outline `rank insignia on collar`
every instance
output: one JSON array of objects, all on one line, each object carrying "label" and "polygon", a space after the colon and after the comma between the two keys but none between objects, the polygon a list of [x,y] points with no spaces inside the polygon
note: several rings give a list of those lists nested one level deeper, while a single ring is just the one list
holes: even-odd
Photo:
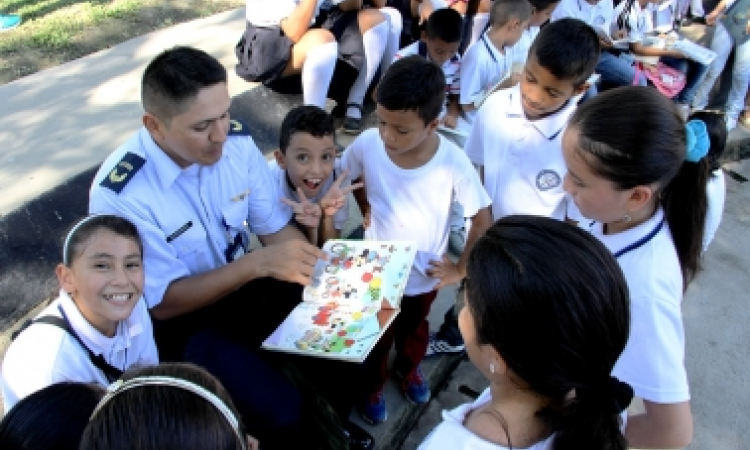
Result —
[{"label": "rank insignia on collar", "polygon": [[229,129],[228,135],[233,136],[250,136],[250,130],[247,124],[235,119],[231,119]]},{"label": "rank insignia on collar", "polygon": [[100,184],[102,187],[106,187],[119,194],[136,173],[139,171],[146,161],[143,157],[130,152],[128,152],[123,157],[109,173],[105,177]]}]

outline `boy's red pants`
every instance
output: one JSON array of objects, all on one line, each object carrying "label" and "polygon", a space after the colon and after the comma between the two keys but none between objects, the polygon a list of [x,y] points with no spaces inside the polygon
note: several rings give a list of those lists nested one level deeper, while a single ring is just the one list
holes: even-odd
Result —
[{"label": "boy's red pants", "polygon": [[415,370],[424,358],[429,338],[429,328],[426,318],[435,299],[438,291],[434,290],[426,293],[413,296],[404,296],[401,301],[400,312],[372,350],[365,363],[363,394],[370,395],[382,389],[388,378],[388,357],[392,344],[396,349],[396,358],[394,364],[394,369],[404,376]]}]

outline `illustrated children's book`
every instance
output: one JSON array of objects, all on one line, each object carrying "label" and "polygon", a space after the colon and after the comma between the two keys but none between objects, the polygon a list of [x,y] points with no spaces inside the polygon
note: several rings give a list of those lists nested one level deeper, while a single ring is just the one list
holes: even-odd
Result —
[{"label": "illustrated children's book", "polygon": [[312,284],[304,288],[303,300],[262,344],[265,349],[357,362],[363,361],[398,313],[401,299],[416,253],[416,247],[411,242],[330,240],[322,247],[329,255],[328,261],[319,260],[314,270]]}]

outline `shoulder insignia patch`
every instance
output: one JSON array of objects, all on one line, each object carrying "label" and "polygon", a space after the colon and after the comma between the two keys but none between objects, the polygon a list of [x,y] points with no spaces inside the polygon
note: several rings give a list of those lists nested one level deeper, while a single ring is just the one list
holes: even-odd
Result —
[{"label": "shoulder insignia patch", "polygon": [[230,119],[230,125],[228,135],[231,136],[250,136],[250,130],[248,126],[244,123],[240,121],[235,119]]},{"label": "shoulder insignia patch", "polygon": [[132,178],[141,168],[145,164],[146,160],[142,157],[131,152],[127,152],[123,157],[102,181],[100,184],[102,187],[106,187],[119,194],[122,190]]}]

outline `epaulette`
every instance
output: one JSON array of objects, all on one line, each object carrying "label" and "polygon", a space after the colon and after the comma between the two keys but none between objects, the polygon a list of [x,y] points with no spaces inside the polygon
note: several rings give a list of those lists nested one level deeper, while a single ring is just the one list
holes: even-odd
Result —
[{"label": "epaulette", "polygon": [[102,181],[99,185],[110,189],[119,194],[136,173],[142,168],[146,161],[144,158],[131,152],[127,152],[123,157]]},{"label": "epaulette", "polygon": [[230,125],[228,135],[231,136],[250,136],[250,130],[248,126],[244,123],[240,121],[235,119],[230,119]]}]

